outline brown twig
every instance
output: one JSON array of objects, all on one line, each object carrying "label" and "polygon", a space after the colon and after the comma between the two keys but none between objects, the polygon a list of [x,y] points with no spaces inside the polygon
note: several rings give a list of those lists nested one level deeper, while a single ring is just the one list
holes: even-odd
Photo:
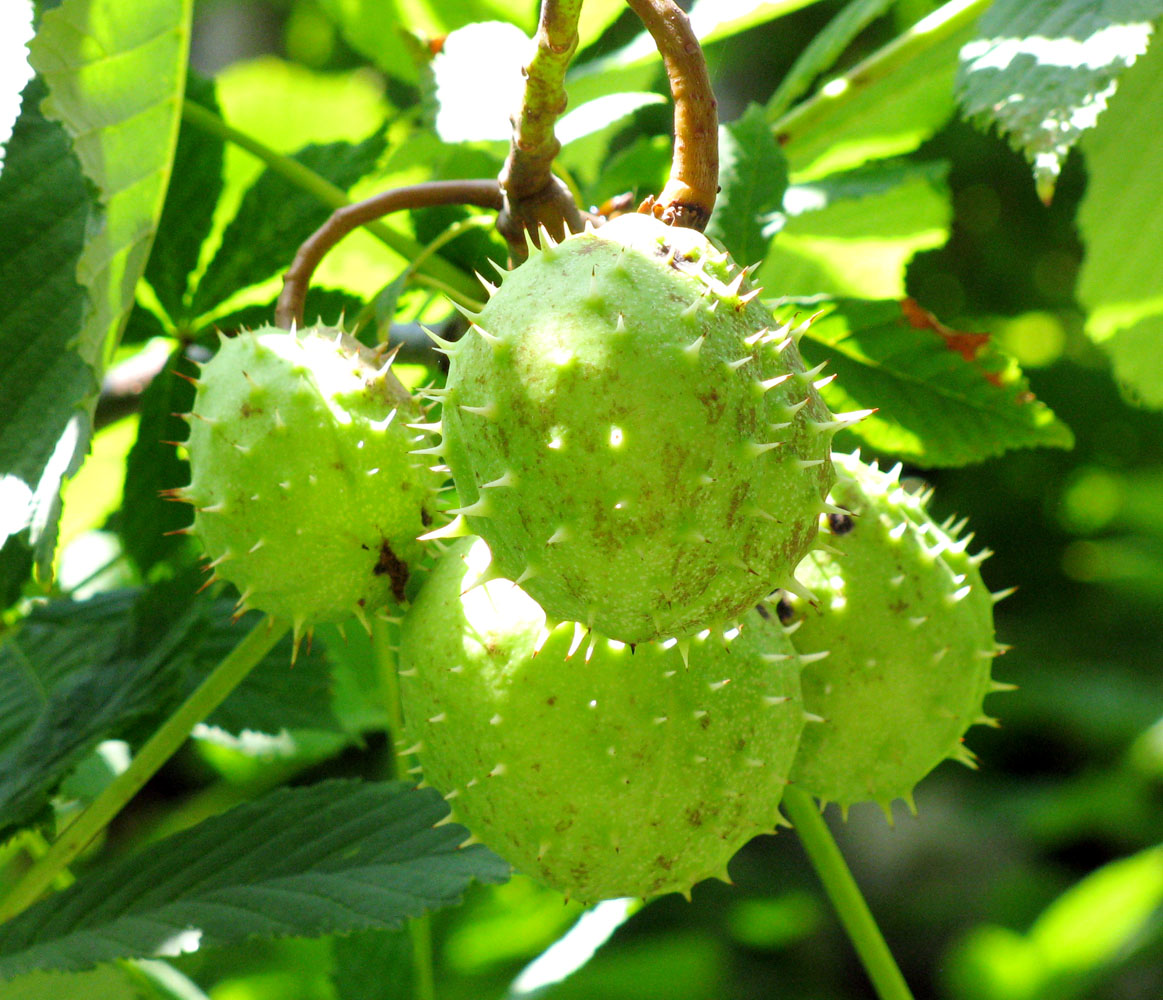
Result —
[{"label": "brown twig", "polygon": [[582,0],[542,0],[535,52],[524,72],[526,84],[521,107],[512,118],[513,130],[509,154],[499,179],[504,196],[504,205],[498,218],[497,228],[509,243],[515,258],[523,259],[526,253],[525,232],[537,243],[539,227],[543,225],[554,238],[559,240],[583,228],[583,218],[566,185],[552,173],[552,165],[561,147],[553,131],[556,120],[565,110],[567,99],[563,84],[566,71],[578,45],[577,27]]},{"label": "brown twig", "polygon": [[653,214],[670,224],[703,230],[710,218],[718,190],[718,127],[716,103],[702,50],[685,13],[671,0],[627,0],[628,4],[644,23],[663,58],[670,83],[674,106],[674,146],[669,180],[657,198],[648,198],[638,210]]},{"label": "brown twig", "polygon": [[359,226],[396,211],[438,205],[473,205],[500,211],[502,204],[501,188],[497,180],[434,181],[390,190],[360,202],[337,209],[326,222],[301,245],[284,278],[284,287],[276,304],[275,323],[284,330],[301,323],[304,304],[311,277],[323,257],[345,236]]}]

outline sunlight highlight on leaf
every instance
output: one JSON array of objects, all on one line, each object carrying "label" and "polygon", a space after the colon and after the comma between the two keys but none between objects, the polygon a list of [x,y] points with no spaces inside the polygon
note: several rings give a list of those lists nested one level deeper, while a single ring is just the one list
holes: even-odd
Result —
[{"label": "sunlight highlight on leaf", "polygon": [[1090,0],[999,0],[981,20],[979,36],[961,49],[957,88],[965,114],[985,125],[996,124],[1032,162],[1040,198],[1049,204],[1066,154],[1084,132],[1093,127],[1118,85],[1118,77],[1146,51],[1153,28],[1149,17],[1163,13],[1163,5],[1153,0],[1117,0],[1111,4]]}]

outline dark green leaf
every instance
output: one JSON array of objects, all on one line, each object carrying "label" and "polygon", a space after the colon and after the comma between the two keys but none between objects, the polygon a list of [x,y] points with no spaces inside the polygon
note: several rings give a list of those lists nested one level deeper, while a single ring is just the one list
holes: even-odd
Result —
[{"label": "dark green leaf", "polygon": [[[0,300],[7,304],[0,314],[0,480],[7,476],[3,492],[0,539],[24,530],[34,516],[34,495],[66,426],[83,400],[96,389],[95,375],[69,346],[79,332],[85,305],[84,289],[76,282],[76,265],[82,249],[91,196],[62,126],[45,119],[38,109],[46,91],[38,77],[29,84],[24,93],[22,111],[9,142],[0,183]],[[45,502],[55,496],[63,470],[56,465],[41,490]],[[30,286],[29,275],[39,278]]]},{"label": "dark green leaf", "polygon": [[[220,137],[183,121],[175,153],[173,170],[155,241],[144,275],[171,319],[177,323],[187,317],[186,303],[191,273],[197,268],[201,247],[211,228],[215,207],[223,186],[224,142]],[[186,97],[220,116],[213,83],[191,71],[187,80]]]},{"label": "dark green leaf", "polygon": [[828,371],[838,376],[825,391],[825,398],[835,413],[877,407],[877,412],[854,427],[853,432],[874,449],[924,467],[955,466],[981,461],[1018,447],[1072,447],[1073,435],[1046,406],[1034,398],[1016,365],[991,346],[987,335],[950,330],[913,302],[836,299],[782,306],[776,313],[785,318],[819,313],[800,345],[809,363],[828,362]]},{"label": "dark green leaf", "polygon": [[461,849],[468,832],[455,824],[433,825],[447,816],[448,806],[434,789],[416,790],[400,783],[366,784],[336,781],[303,788],[282,789],[146,848],[140,853],[81,877],[72,887],[41,902],[0,929],[0,979],[35,969],[79,970],[117,957],[170,955],[259,937],[316,936],[330,933],[399,927],[407,918],[455,904],[473,879],[497,883],[507,879],[510,867],[479,845]]},{"label": "dark green leaf", "polygon": [[24,584],[31,576],[33,561],[32,552],[27,540],[27,533],[11,534],[0,546],[0,610],[7,610],[20,596]]},{"label": "dark green leaf", "polygon": [[1088,308],[1087,332],[1111,358],[1117,375],[1136,403],[1163,409],[1163,238],[1163,206],[1158,185],[1163,174],[1163,143],[1143,140],[1157,133],[1159,109],[1163,101],[1163,46],[1157,41],[1144,58],[1128,71],[1099,126],[1082,139],[1090,180],[1077,219],[1087,249],[1078,284],[1078,299]]},{"label": "dark green leaf", "polygon": [[[332,978],[338,1000],[384,1000],[384,983],[396,983],[402,991],[412,975],[412,945],[408,934],[401,930],[372,930],[337,936],[333,940],[334,969]],[[401,993],[400,1000],[404,1000],[405,994]]]},{"label": "dark green leaf", "polygon": [[200,622],[200,612],[183,599],[182,581],[139,594],[129,608],[120,594],[93,604],[68,607],[69,601],[35,611],[0,649],[0,669],[7,740],[0,762],[0,837],[33,820],[61,779],[102,740],[124,736],[136,722],[165,708],[177,692],[183,668],[190,658],[190,637]]},{"label": "dark green leaf", "polygon": [[760,261],[770,241],[764,235],[764,227],[770,215],[781,207],[787,183],[786,162],[767,124],[763,109],[752,104],[741,118],[720,129],[720,191],[707,233],[722,241],[738,263],[745,266]]},{"label": "dark green leaf", "polygon": [[[274,647],[205,722],[235,735],[248,731],[275,734],[292,729],[307,729],[336,732],[342,729],[332,710],[330,666],[324,649],[304,641],[292,664],[292,641],[289,635]],[[226,599],[213,602],[208,621],[192,664],[190,685],[204,679],[248,632],[262,621],[262,615],[253,611],[235,622],[232,617],[233,601]]]},{"label": "dark green leaf", "polygon": [[167,336],[167,331],[162,322],[154,312],[138,303],[135,303],[127,320],[122,339],[122,345],[142,344],[154,338]]},{"label": "dark green leaf", "polygon": [[964,113],[986,127],[996,124],[1032,162],[1040,196],[1049,203],[1066,154],[1106,107],[1123,71],[1146,51],[1154,20],[1163,14],[1162,0],[996,0],[980,21],[977,36],[961,51],[957,85]]},{"label": "dark green leaf", "polygon": [[188,462],[180,458],[172,442],[185,440],[188,428],[179,415],[190,412],[196,389],[186,378],[197,376],[197,370],[180,351],[173,355],[142,394],[137,439],[127,459],[120,529],[123,547],[144,575],[157,563],[189,547],[183,535],[172,534],[189,525],[192,519],[189,506],[166,499],[161,492],[189,484]]},{"label": "dark green leaf", "polygon": [[[237,214],[224,232],[221,244],[195,291],[191,313],[197,316],[205,314],[240,290],[263,281],[289,265],[299,245],[330,217],[331,210],[311,195],[268,168],[245,194]],[[378,131],[358,145],[343,142],[307,146],[292,158],[345,190],[370,171],[387,145],[382,131]]]}]

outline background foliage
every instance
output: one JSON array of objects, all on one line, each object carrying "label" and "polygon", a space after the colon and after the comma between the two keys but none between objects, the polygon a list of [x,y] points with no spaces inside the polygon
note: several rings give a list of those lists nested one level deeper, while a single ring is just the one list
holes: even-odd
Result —
[{"label": "background foliage", "polygon": [[[723,189],[712,227],[786,314],[820,313],[804,352],[834,370],[833,408],[880,407],[850,440],[935,484],[937,512],[969,516],[991,586],[1019,588],[998,610],[998,636],[1013,646],[996,671],[1020,690],[990,702],[1003,727],[970,731],[979,772],[944,765],[917,789],[918,818],[858,808],[834,830],[916,994],[960,1000],[1121,1000],[1163,996],[1163,421],[1163,199],[1163,46],[1151,40],[1163,14],[1160,0],[901,0],[698,2],[691,9],[720,102]],[[48,0],[37,5],[29,84],[19,75],[22,2],[0,13],[12,110],[0,182],[0,830],[0,893],[127,764],[149,735],[234,646],[253,620],[231,624],[229,597],[201,593],[181,509],[158,494],[187,480],[179,441],[192,390],[182,378],[226,330],[267,321],[292,250],[343,201],[422,179],[496,176],[501,167],[536,4],[525,0],[276,0],[262,5],[219,0]],[[0,1000],[79,997],[368,1000],[409,996],[415,940],[400,930],[406,918],[429,910],[439,996],[862,998],[869,990],[792,834],[756,839],[731,863],[733,881],[643,905],[614,900],[587,913],[519,877],[449,824],[440,797],[393,782],[390,671],[359,629],[322,629],[291,670],[283,643],[207,720],[43,902],[0,928]],[[425,209],[394,217],[345,241],[319,270],[306,311],[402,342],[414,384],[441,377],[417,324],[455,325],[445,297],[478,298],[473,274],[507,249],[475,210]],[[670,113],[660,61],[621,0],[586,0],[559,165],[586,205],[660,188],[669,164]]]}]

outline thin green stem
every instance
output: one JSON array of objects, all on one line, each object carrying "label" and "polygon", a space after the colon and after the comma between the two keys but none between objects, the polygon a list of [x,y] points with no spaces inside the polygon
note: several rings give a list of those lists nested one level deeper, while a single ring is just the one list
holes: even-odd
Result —
[{"label": "thin green stem", "polygon": [[[192,101],[184,100],[182,115],[184,119],[202,130],[217,135],[254,155],[271,169],[333,210],[348,206],[352,202],[343,190],[292,158],[279,153],[252,137],[232,127],[216,115]],[[473,279],[443,258],[435,257],[425,262],[424,273],[456,290],[461,295],[471,297],[477,292]],[[421,244],[380,221],[364,223],[364,228],[391,249],[410,260],[424,249]]]},{"label": "thin green stem", "polygon": [[948,38],[978,18],[990,4],[991,0],[951,0],[847,72],[816,92],[812,97],[778,117],[778,106],[769,111],[769,120],[780,142],[786,142],[814,127],[836,107],[876,81],[884,77],[917,54]]},{"label": "thin green stem", "polygon": [[875,989],[880,1000],[912,1000],[912,995],[838,847],[811,796],[795,786],[788,786],[784,791],[783,804],[818,876]]},{"label": "thin green stem", "polygon": [[127,769],[110,783],[62,833],[42,857],[38,859],[0,904],[0,922],[7,921],[32,905],[67,867],[117,815],[181,745],[195,726],[209,715],[237,686],[287,632],[289,625],[266,618],[258,624],[219,664],[140,749]]},{"label": "thin green stem", "polygon": [[[372,633],[374,656],[381,695],[389,722],[390,736],[398,744],[403,732],[403,718],[395,653],[391,645],[388,624],[377,617],[373,620]],[[426,913],[409,921],[408,927],[413,953],[414,997],[418,1000],[435,1000],[435,985],[432,938],[430,916]],[[392,763],[393,775],[397,780],[406,781],[414,780],[408,772],[409,758],[396,750],[393,754]]]}]

